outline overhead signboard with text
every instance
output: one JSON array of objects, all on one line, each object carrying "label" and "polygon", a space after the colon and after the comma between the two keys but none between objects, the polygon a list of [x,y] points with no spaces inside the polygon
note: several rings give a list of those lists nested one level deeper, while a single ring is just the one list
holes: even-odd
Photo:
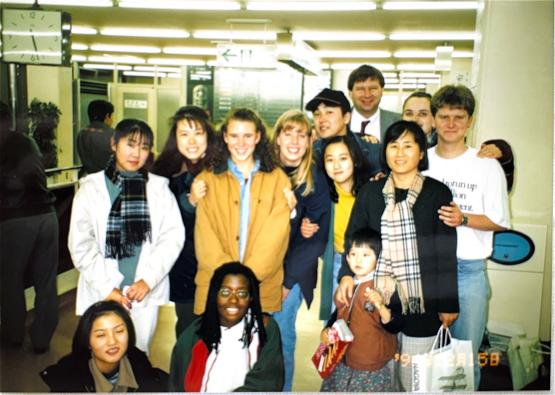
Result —
[{"label": "overhead signboard with text", "polygon": [[217,62],[218,66],[223,67],[248,68],[275,68],[277,60],[277,50],[275,45],[250,45],[228,44],[219,44],[217,47]]}]

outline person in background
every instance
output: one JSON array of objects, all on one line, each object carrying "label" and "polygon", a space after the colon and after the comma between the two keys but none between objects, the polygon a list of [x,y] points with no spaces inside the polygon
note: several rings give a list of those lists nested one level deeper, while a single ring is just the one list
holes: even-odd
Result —
[{"label": "person in background", "polygon": [[168,179],[144,171],[144,166],[153,144],[153,132],[145,122],[134,119],[125,119],[118,124],[112,142],[113,155],[106,166],[106,170],[89,175],[80,181],[80,186],[74,198],[69,230],[68,245],[72,260],[79,273],[76,301],[76,312],[79,316],[92,304],[102,300],[114,300],[129,310],[137,335],[137,347],[147,353],[156,327],[159,306],[168,303],[169,287],[168,274],[183,247],[185,232],[176,200],[168,187]]},{"label": "person in background", "polygon": [[275,321],[269,316],[262,313],[259,290],[259,282],[250,268],[238,262],[231,262],[222,265],[215,270],[211,279],[204,311],[200,318],[196,319],[179,337],[172,352],[171,361],[169,390],[173,392],[253,392],[257,391],[270,392],[280,392],[283,385],[283,363],[279,329]]},{"label": "person in background", "polygon": [[[423,176],[421,172],[428,168],[426,136],[415,122],[399,121],[387,128],[382,147],[382,159],[388,168],[389,177],[365,184],[359,192],[353,208],[345,236],[347,240],[360,229],[369,228],[379,233],[382,240],[382,249],[374,277],[374,287],[379,290],[390,309],[402,313],[403,327],[398,339],[401,358],[395,365],[397,390],[412,391],[412,365],[407,362],[412,356],[430,351],[439,328],[450,326],[457,318],[459,310],[459,298],[457,289],[456,232],[439,218],[438,211],[452,200],[451,192],[444,184],[432,178]],[[344,264],[339,275],[341,280],[336,297],[337,303],[350,304],[353,293],[353,280],[350,269]]]},{"label": "person in background", "polygon": [[368,178],[364,171],[363,161],[353,141],[344,136],[337,136],[327,140],[324,146],[323,165],[326,172],[332,202],[330,214],[330,223],[328,239],[323,259],[320,310],[320,319],[327,321],[333,310],[333,296],[337,287],[339,268],[340,270],[344,248],[344,237],[356,196],[363,185],[367,182]]},{"label": "person in background", "polygon": [[428,150],[429,169],[425,174],[443,183],[450,188],[453,194],[452,201],[443,205],[439,211],[439,219],[446,225],[456,230],[457,236],[458,286],[460,309],[460,314],[451,331],[454,338],[472,341],[474,356],[474,385],[477,390],[480,380],[480,366],[478,362],[478,353],[485,331],[490,290],[487,277],[485,261],[492,253],[494,231],[501,231],[510,227],[510,215],[506,181],[501,167],[498,162],[489,158],[481,158],[477,156],[477,150],[467,146],[465,142],[466,134],[472,123],[475,104],[475,99],[470,89],[462,85],[446,85],[436,92],[432,99],[432,110],[438,135],[438,145]]},{"label": "person in background", "polygon": [[[412,121],[418,123],[425,133],[427,137],[428,147],[433,147],[437,145],[437,133],[435,129],[435,121],[432,114],[431,101],[432,97],[429,93],[417,91],[408,96],[403,105],[403,120]],[[503,169],[507,183],[509,193],[512,189],[514,178],[514,161],[511,147],[505,140],[497,139],[485,141],[478,152],[478,157],[483,157],[497,159]]]},{"label": "person in background", "polygon": [[[2,127],[0,131],[0,281],[1,340],[3,345],[19,347],[23,344],[25,333],[26,308],[24,291],[26,271],[30,273],[35,292],[34,311],[34,319],[30,329],[31,342],[34,352],[39,354],[47,351],[58,321],[56,277],[57,276],[59,243],[58,220],[54,206],[55,197],[47,187],[45,170],[41,160],[41,155],[34,141],[19,132],[12,132]],[[7,126],[11,120],[8,105],[0,102],[0,124]]]},{"label": "person in background", "polygon": [[343,319],[348,325],[353,335],[353,342],[349,346],[342,360],[336,367],[330,376],[323,381],[321,392],[393,392],[392,368],[392,362],[397,349],[397,341],[394,334],[401,330],[403,323],[400,312],[394,312],[384,304],[382,294],[374,288],[374,276],[378,257],[381,251],[381,239],[379,233],[369,229],[359,229],[345,242],[346,260],[354,276],[354,287],[351,303],[347,305],[338,304],[337,308],[321,334],[321,340],[326,345],[334,342],[335,338],[329,336],[329,329],[337,319]]},{"label": "person in background", "polygon": [[114,106],[110,102],[103,100],[94,100],[89,103],[87,111],[90,123],[78,133],[76,142],[77,146],[77,151],[81,160],[82,168],[79,175],[82,176],[104,170],[112,154],[111,145],[111,140],[114,134],[112,127],[113,121]]},{"label": "person in background", "polygon": [[48,386],[51,392],[106,392],[164,392],[167,388],[168,374],[157,368],[153,368],[145,353],[135,347],[135,331],[131,320],[127,312],[119,303],[112,301],[102,301],[91,305],[84,313],[79,322],[73,337],[71,353],[61,358],[57,363],[46,368],[40,374],[41,378]]},{"label": "person in background", "polygon": [[185,228],[185,244],[169,275],[170,283],[170,300],[174,302],[177,317],[176,328],[176,338],[196,318],[193,312],[195,285],[194,280],[197,270],[197,262],[194,245],[194,237],[195,213],[197,204],[206,194],[207,190],[205,181],[194,179],[211,161],[216,137],[204,109],[193,106],[186,106],[178,109],[172,119],[172,124],[167,141],[162,152],[155,162],[152,172],[170,179],[170,188],[177,200]]},{"label": "person in background", "polygon": [[207,193],[197,206],[195,228],[195,247],[198,263],[194,310],[195,314],[201,314],[205,307],[209,281],[218,264],[222,262],[238,261],[252,269],[260,282],[261,305],[264,312],[275,312],[281,310],[281,302],[283,278],[283,263],[289,238],[291,210],[285,192],[290,189],[290,183],[286,174],[279,168],[267,136],[265,127],[261,119],[253,110],[242,108],[230,111],[221,127],[214,156],[214,163],[209,170],[202,171],[196,178],[205,182]]},{"label": "person in background", "polygon": [[385,110],[379,107],[382,98],[385,81],[381,71],[370,65],[363,64],[351,72],[348,79],[348,87],[349,95],[353,103],[353,107],[350,125],[350,130],[365,140],[377,143],[383,141],[386,129],[393,123],[401,119],[401,114]]},{"label": "person in background", "polygon": [[285,366],[285,378],[284,391],[292,391],[296,339],[296,330],[295,325],[298,311],[304,298],[309,308],[313,299],[313,294],[317,281],[318,257],[324,252],[329,227],[330,203],[329,190],[325,175],[313,161],[312,146],[312,133],[310,121],[304,113],[298,110],[288,110],[279,117],[274,128],[272,143],[279,164],[289,177],[296,199],[296,205],[291,216],[291,230],[288,247],[284,263],[284,278],[282,292],[282,309],[273,315],[280,328]]},{"label": "person in background", "polygon": [[322,163],[323,150],[326,140],[336,136],[345,136],[354,143],[353,148],[360,152],[366,172],[373,177],[383,172],[379,157],[379,145],[372,142],[365,141],[358,135],[352,133],[349,129],[349,123],[351,119],[351,110],[349,102],[343,92],[326,88],[319,93],[306,104],[305,109],[313,113],[315,129],[319,138],[313,145],[314,157],[316,162],[320,164]]}]

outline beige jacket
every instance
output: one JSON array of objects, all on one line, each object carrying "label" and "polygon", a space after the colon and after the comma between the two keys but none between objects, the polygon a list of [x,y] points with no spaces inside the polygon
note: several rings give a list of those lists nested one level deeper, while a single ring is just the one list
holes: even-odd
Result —
[{"label": "beige jacket", "polygon": [[[248,234],[243,263],[251,268],[260,282],[260,293],[262,309],[266,312],[273,312],[281,310],[281,289],[283,281],[283,262],[289,240],[290,224],[290,211],[283,190],[290,185],[289,179],[281,169],[277,168],[270,172],[256,171],[252,181],[250,193],[251,202]],[[205,170],[196,177],[206,182],[207,194],[199,203],[196,211],[195,234],[195,249],[198,262],[198,269],[195,280],[196,287],[194,313],[199,314],[204,312],[210,279],[215,269],[225,262],[239,261],[240,203],[240,191],[239,182],[229,169],[217,174]]]}]

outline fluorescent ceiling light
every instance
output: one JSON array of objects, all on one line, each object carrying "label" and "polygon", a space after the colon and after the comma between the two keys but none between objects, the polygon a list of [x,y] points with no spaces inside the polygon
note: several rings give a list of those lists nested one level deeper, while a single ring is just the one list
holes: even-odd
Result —
[{"label": "fluorescent ceiling light", "polygon": [[150,37],[173,38],[187,38],[191,35],[187,31],[178,29],[165,29],[143,28],[132,28],[112,27],[107,28],[103,28],[99,31],[101,35],[112,36],[140,37]]},{"label": "fluorescent ceiling light", "polygon": [[399,50],[401,51],[397,51],[392,55],[396,58],[435,58],[436,54],[436,50]]},{"label": "fluorescent ceiling light", "polygon": [[398,65],[397,66],[397,70],[404,71],[435,71],[437,67],[433,64],[400,64]]},{"label": "fluorescent ceiling light", "polygon": [[380,41],[385,40],[385,35],[381,33],[369,32],[345,32],[323,31],[295,31],[293,34],[293,40],[318,41]]},{"label": "fluorescent ceiling light", "polygon": [[100,64],[95,64],[87,63],[82,66],[82,68],[89,69],[111,70],[117,69],[120,70],[131,70],[131,66],[125,65],[120,65]]},{"label": "fluorescent ceiling light", "polygon": [[383,78],[397,78],[398,76],[397,72],[384,72],[381,74],[385,77]]},{"label": "fluorescent ceiling light", "polygon": [[439,75],[434,73],[416,72],[401,72],[400,75],[401,78],[406,78],[404,77],[411,78],[423,78],[430,79],[435,78],[439,79],[442,77]]},{"label": "fluorescent ceiling light", "polygon": [[470,51],[453,51],[452,57],[455,58],[472,58],[474,57],[474,53]]},{"label": "fluorescent ceiling light", "polygon": [[80,43],[72,43],[71,45],[71,49],[74,50],[87,50],[89,48],[88,45]]},{"label": "fluorescent ceiling light", "polygon": [[119,52],[140,53],[153,53],[151,54],[161,53],[161,49],[156,47],[146,46],[125,45],[103,44],[94,44],[89,47],[93,51]]},{"label": "fluorescent ceiling light", "polygon": [[392,84],[399,83],[399,79],[397,78],[385,78],[385,84]]},{"label": "fluorescent ceiling light", "polygon": [[425,89],[427,85],[423,84],[386,84],[384,88],[385,89],[406,90]]},{"label": "fluorescent ceiling light", "polygon": [[145,8],[149,9],[194,10],[241,10],[241,4],[237,1],[229,1],[199,0],[195,1],[179,0],[119,0],[119,7],[126,8]]},{"label": "fluorescent ceiling light", "polygon": [[424,79],[421,78],[417,79],[418,83],[422,83],[429,84],[437,85],[441,83],[441,80],[439,79]]},{"label": "fluorescent ceiling light", "polygon": [[149,58],[147,62],[148,64],[161,65],[171,65],[175,66],[186,65],[205,65],[206,63],[205,62],[201,60],[191,59],[183,59],[161,58]]},{"label": "fluorescent ceiling light", "polygon": [[[360,66],[360,63],[334,63],[330,65],[332,70],[353,70]],[[372,63],[372,66],[380,70],[381,71],[391,71],[395,70],[395,66],[391,64],[380,64]]]},{"label": "fluorescent ceiling light", "polygon": [[133,70],[137,71],[150,72],[155,72],[155,71],[167,73],[179,73],[181,72],[180,68],[176,67],[168,67],[148,66],[135,66],[134,65]]},{"label": "fluorescent ceiling light", "polygon": [[392,54],[388,51],[374,50],[368,50],[364,51],[360,50],[320,50],[316,51],[316,55],[322,58],[390,58]]},{"label": "fluorescent ceiling light", "polygon": [[388,36],[390,40],[400,40],[411,41],[415,40],[428,41],[472,41],[476,39],[476,32],[399,32],[397,33],[392,33]]},{"label": "fluorescent ceiling light", "polygon": [[87,59],[87,57],[82,55],[72,55],[71,58],[71,62],[85,62]]},{"label": "fluorescent ceiling light", "polygon": [[478,7],[478,1],[387,1],[382,4],[382,9],[387,10],[476,10]]},{"label": "fluorescent ceiling light", "polygon": [[200,39],[223,40],[254,40],[275,41],[277,37],[277,33],[268,31],[254,31],[225,30],[200,30],[192,33],[193,38]]},{"label": "fluorescent ceiling light", "polygon": [[312,12],[325,11],[359,11],[376,10],[376,4],[372,1],[248,1],[246,8],[250,11],[308,11]]},{"label": "fluorescent ceiling light", "polygon": [[108,56],[88,56],[88,61],[92,62],[111,63],[115,63],[122,64],[120,63],[137,64],[144,64],[146,61],[142,58],[131,56],[112,56],[106,55]]},{"label": "fluorescent ceiling light", "polygon": [[217,48],[199,47],[165,47],[161,50],[164,54],[195,55],[208,55],[217,56]]},{"label": "fluorescent ceiling light", "polygon": [[[39,0],[40,5],[76,6],[97,7],[113,7],[113,0]],[[2,0],[0,3],[9,4],[33,4],[36,2],[33,0]]]},{"label": "fluorescent ceiling light", "polygon": [[133,71],[125,71],[124,70],[123,75],[128,76],[133,76],[152,77],[160,77],[164,78],[166,77],[166,73],[156,72]]},{"label": "fluorescent ceiling light", "polygon": [[73,34],[86,35],[95,35],[97,34],[97,30],[91,27],[85,26],[80,26],[72,25],[71,29],[71,33]]}]

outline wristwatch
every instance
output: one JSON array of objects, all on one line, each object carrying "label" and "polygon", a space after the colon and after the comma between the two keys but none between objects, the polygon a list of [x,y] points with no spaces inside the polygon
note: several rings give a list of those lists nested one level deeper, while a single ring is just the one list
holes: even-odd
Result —
[{"label": "wristwatch", "polygon": [[463,214],[462,218],[462,222],[461,222],[460,226],[466,226],[468,223],[468,218],[467,216]]}]

